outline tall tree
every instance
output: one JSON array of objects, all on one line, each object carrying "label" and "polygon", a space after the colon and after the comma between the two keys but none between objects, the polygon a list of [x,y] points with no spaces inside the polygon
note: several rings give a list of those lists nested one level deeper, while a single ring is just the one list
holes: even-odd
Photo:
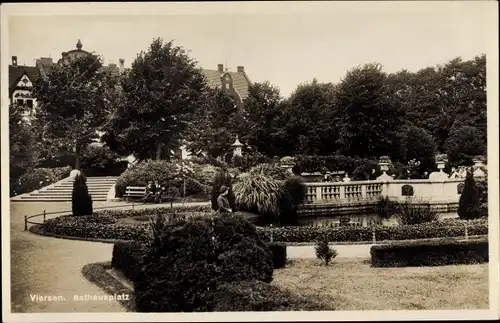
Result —
[{"label": "tall tree", "polygon": [[406,153],[405,156],[405,160],[408,161],[414,160],[420,162],[418,173],[422,175],[425,171],[429,173],[435,169],[435,163],[436,145],[433,138],[425,129],[414,126],[410,126],[405,129],[404,136],[404,141]]},{"label": "tall tree", "polygon": [[482,132],[478,128],[470,126],[464,126],[462,127],[451,129],[450,135],[446,142],[446,151],[448,155],[450,164],[455,165],[471,165],[475,155],[485,155],[486,151],[486,143],[482,136]]},{"label": "tall tree", "polygon": [[338,148],[336,144],[338,133],[339,123],[337,106],[335,100],[335,86],[330,83],[319,83],[315,78],[311,83],[301,84],[297,88],[284,103],[283,111],[283,115],[280,121],[286,134],[284,140],[287,150],[287,154],[312,154],[325,155],[333,153]]},{"label": "tall tree", "polygon": [[23,115],[26,110],[26,107],[21,105],[14,104],[9,106],[9,126],[10,176],[11,194],[13,194],[15,189],[18,178],[28,170],[28,169],[36,166],[41,156],[41,149],[34,130],[33,125],[26,120]]},{"label": "tall tree", "polygon": [[282,112],[282,107],[281,103],[282,99],[279,89],[268,82],[262,83],[253,83],[249,88],[248,96],[245,100],[244,105],[244,118],[248,125],[248,133],[243,138],[246,143],[257,151],[267,156],[275,156],[280,147],[281,141],[279,137],[279,119]]},{"label": "tall tree", "polygon": [[399,147],[394,147],[394,143],[404,119],[404,111],[396,101],[390,99],[390,88],[385,85],[386,75],[379,64],[368,64],[350,70],[339,85],[336,93],[337,103],[341,111],[341,116],[339,141],[345,155],[365,157],[388,155],[393,157],[394,153],[400,151]]},{"label": "tall tree", "polygon": [[54,66],[46,75],[35,82],[33,93],[38,103],[37,119],[42,127],[42,137],[56,149],[66,149],[72,151],[75,157],[74,168],[79,169],[81,152],[91,140],[99,137],[97,132],[110,118],[113,108],[109,98],[111,93],[115,91],[115,84],[109,74],[102,67],[101,59],[92,53],[74,60],[63,62]]},{"label": "tall tree", "polygon": [[181,141],[200,104],[201,97],[206,84],[204,76],[196,61],[190,57],[182,47],[173,45],[173,41],[164,43],[162,38],[154,39],[147,52],[141,52],[134,61],[130,70],[121,81],[123,102],[117,115],[108,129],[104,139],[110,148],[122,154],[131,154],[140,159],[153,158],[157,159],[168,158],[172,150],[179,149]]},{"label": "tall tree", "polygon": [[186,137],[187,147],[193,154],[198,155],[205,153],[211,157],[220,157],[232,152],[232,146],[235,136],[242,130],[241,117],[241,112],[233,99],[220,89],[211,89],[207,88],[203,94],[201,102],[201,107],[197,112]]}]

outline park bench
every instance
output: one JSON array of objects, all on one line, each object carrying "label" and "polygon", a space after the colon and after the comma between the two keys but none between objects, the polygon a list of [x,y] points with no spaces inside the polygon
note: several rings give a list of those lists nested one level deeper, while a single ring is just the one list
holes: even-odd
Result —
[{"label": "park bench", "polygon": [[127,186],[125,192],[124,197],[125,197],[127,201],[131,198],[143,198],[145,194],[146,190],[146,187]]}]

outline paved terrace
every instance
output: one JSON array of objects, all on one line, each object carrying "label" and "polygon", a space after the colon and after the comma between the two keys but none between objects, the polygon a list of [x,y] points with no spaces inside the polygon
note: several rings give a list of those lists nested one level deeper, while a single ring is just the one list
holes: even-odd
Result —
[{"label": "paved terrace", "polygon": [[[40,236],[24,230],[24,215],[32,215],[43,211],[52,212],[71,210],[71,202],[48,203],[26,202],[11,203],[11,225],[10,229],[11,247],[11,295],[12,313],[67,312],[122,312],[126,310],[116,301],[73,301],[74,295],[103,295],[104,291],[84,278],[80,270],[89,263],[111,261],[113,244],[60,239]],[[340,245],[335,247],[339,254],[337,259],[356,258],[368,258],[370,245]],[[287,248],[288,258],[315,258],[314,246],[291,246]],[[62,296],[67,300],[60,302],[38,302],[30,299],[36,295],[43,296]],[[98,207],[122,204],[124,202],[95,202],[93,207]],[[135,208],[150,208],[159,206],[151,204],[138,206]],[[33,218],[36,223],[42,218]],[[192,204],[204,204],[202,203],[188,203]]]}]

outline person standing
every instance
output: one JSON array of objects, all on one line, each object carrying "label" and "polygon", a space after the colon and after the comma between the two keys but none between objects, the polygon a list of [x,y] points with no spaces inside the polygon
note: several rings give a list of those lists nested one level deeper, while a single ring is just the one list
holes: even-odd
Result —
[{"label": "person standing", "polygon": [[226,186],[222,186],[219,191],[220,193],[217,199],[218,210],[216,211],[220,214],[223,214],[232,213],[232,209],[231,209],[229,201],[227,197],[227,195],[229,192],[229,188]]}]

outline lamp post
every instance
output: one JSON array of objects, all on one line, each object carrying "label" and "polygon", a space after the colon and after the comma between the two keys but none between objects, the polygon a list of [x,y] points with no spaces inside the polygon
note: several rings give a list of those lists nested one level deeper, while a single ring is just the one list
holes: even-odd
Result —
[{"label": "lamp post", "polygon": [[242,155],[242,149],[243,145],[239,140],[238,135],[236,135],[236,137],[235,141],[232,145],[234,148],[233,156],[237,157],[235,156],[241,157]]}]

